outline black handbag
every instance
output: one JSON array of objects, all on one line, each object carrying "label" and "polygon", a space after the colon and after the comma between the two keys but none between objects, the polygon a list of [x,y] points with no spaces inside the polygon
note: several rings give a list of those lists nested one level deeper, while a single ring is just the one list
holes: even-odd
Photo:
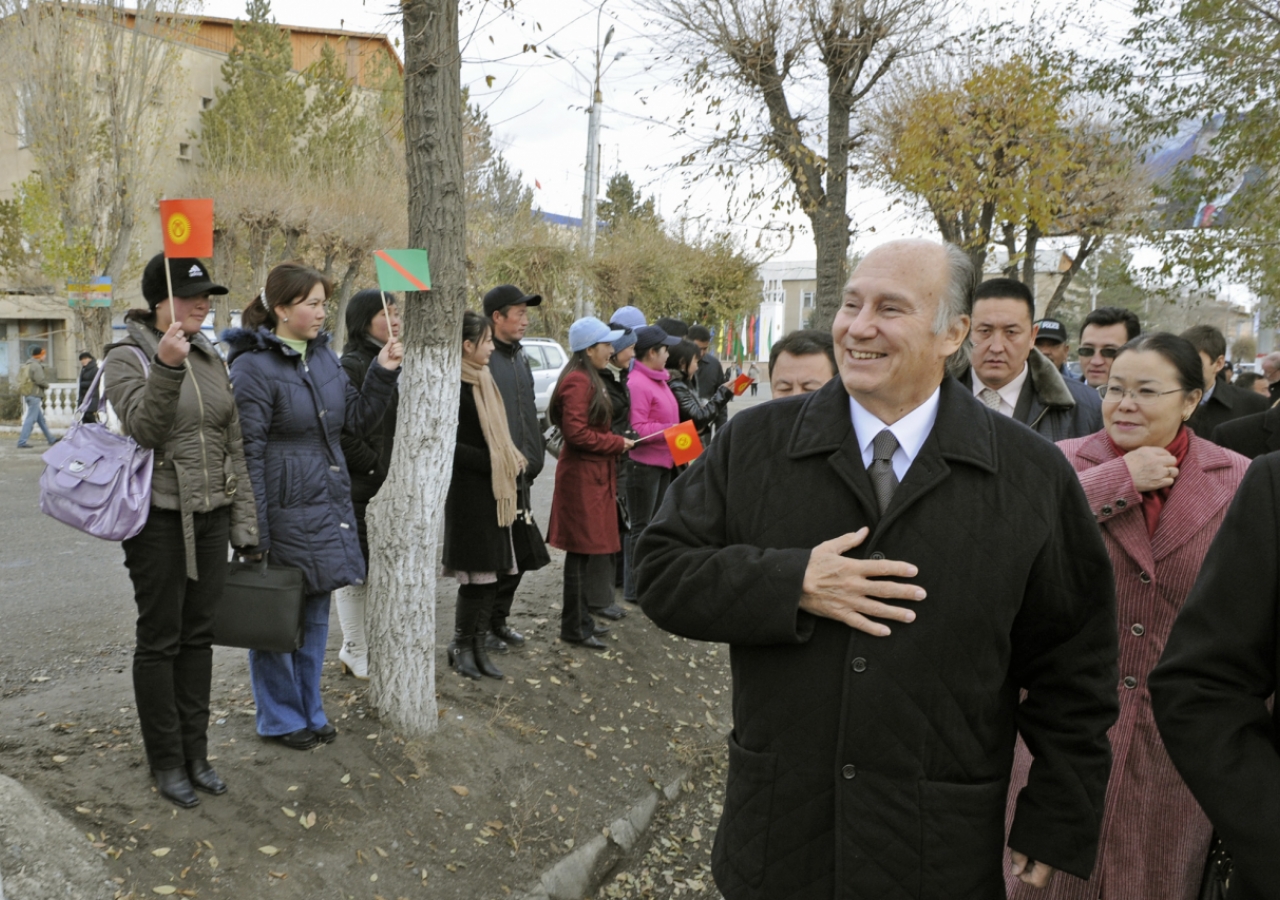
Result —
[{"label": "black handbag", "polygon": [[1226,900],[1234,861],[1216,832],[1212,839],[1199,893],[1197,894],[1198,900]]},{"label": "black handbag", "polygon": [[301,569],[269,565],[266,553],[259,562],[233,561],[230,565],[222,598],[216,611],[213,644],[279,653],[292,653],[302,646],[305,591],[305,583]]}]

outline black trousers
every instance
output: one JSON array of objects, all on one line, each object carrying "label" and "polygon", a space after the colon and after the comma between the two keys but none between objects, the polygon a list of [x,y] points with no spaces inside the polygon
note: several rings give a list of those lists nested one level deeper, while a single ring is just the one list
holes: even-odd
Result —
[{"label": "black trousers", "polygon": [[624,600],[635,603],[638,595],[635,571],[636,547],[643,532],[659,508],[673,477],[673,469],[640,464],[633,461],[627,480],[627,502],[631,523],[631,529],[627,536],[628,546],[624,577]]},{"label": "black trousers", "polygon": [[225,508],[194,516],[197,580],[187,578],[181,513],[151,508],[147,524],[137,536],[124,541],[125,563],[134,587],[138,614],[132,675],[142,735],[150,768],[171,769],[207,757],[207,733],[211,680],[214,615],[223,593],[228,567],[230,509]]},{"label": "black trousers", "polygon": [[495,628],[505,624],[513,606],[515,594],[521,582],[523,571],[515,574],[509,574],[499,573],[497,577],[496,593],[493,599],[489,619],[490,625]]},{"label": "black trousers", "polygon": [[601,554],[591,555],[567,552],[564,565],[561,637],[575,641],[581,641],[593,635],[595,622],[589,610],[603,608],[612,602],[613,588],[613,554]]}]

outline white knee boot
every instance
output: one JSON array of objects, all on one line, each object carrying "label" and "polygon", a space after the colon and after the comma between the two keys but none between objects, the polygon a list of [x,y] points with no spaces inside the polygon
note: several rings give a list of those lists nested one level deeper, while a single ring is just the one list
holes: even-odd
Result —
[{"label": "white knee boot", "polygon": [[343,643],[338,655],[344,670],[359,679],[368,679],[368,652],[365,633],[365,614],[367,591],[366,585],[354,585],[335,590],[335,598]]}]

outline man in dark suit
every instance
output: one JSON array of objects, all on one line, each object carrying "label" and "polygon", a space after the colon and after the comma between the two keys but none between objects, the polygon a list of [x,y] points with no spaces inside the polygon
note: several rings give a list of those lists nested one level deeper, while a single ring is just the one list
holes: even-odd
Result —
[{"label": "man in dark suit", "polygon": [[1265,454],[1280,450],[1280,405],[1263,412],[1249,415],[1229,421],[1215,428],[1212,437],[1214,443],[1252,459]]},{"label": "man in dark suit", "polygon": [[1211,325],[1196,325],[1180,334],[1197,349],[1204,367],[1205,393],[1199,406],[1186,424],[1199,436],[1212,440],[1215,429],[1224,423],[1266,410],[1269,406],[1267,399],[1253,392],[1243,390],[1223,379],[1218,377],[1225,364],[1226,341],[1221,331]]},{"label": "man in dark suit", "polygon": [[815,392],[739,411],[699,460],[676,480],[638,546],[639,599],[646,614],[669,632],[731,645],[734,719],[725,804],[711,865],[726,900],[829,900],[833,897],[927,900],[1003,897],[1006,801],[1016,733],[1035,753],[1028,785],[1019,795],[1008,838],[1013,874],[1042,887],[1057,868],[1087,878],[1094,864],[1111,757],[1106,732],[1117,716],[1117,638],[1111,565],[1076,474],[1056,446],[978,400],[944,370],[968,331],[974,268],[959,247],[905,240],[874,249],[855,268],[833,326],[839,376]]},{"label": "man in dark suit", "polygon": [[1280,705],[1267,708],[1280,676],[1276,649],[1280,644],[1280,569],[1275,548],[1280,541],[1277,518],[1280,507],[1280,454],[1270,453],[1252,463],[1207,555],[1197,581],[1173,627],[1160,663],[1148,678],[1156,722],[1171,759],[1234,858],[1230,900],[1273,900],[1280,895],[1280,751],[1275,740],[1280,731]]}]

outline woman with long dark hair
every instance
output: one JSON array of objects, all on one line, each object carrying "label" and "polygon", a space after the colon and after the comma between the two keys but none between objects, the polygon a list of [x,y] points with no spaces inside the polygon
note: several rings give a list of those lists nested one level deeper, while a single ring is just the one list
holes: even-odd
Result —
[{"label": "woman with long dark hair", "polygon": [[101,367],[106,399],[105,421],[154,453],[149,516],[141,532],[123,542],[125,564],[133,584],[138,612],[133,670],[134,691],[146,755],[160,794],[184,809],[200,802],[193,789],[220,795],[228,788],[206,759],[214,618],[228,571],[228,546],[243,547],[259,544],[257,513],[246,467],[239,417],[225,366],[215,348],[200,332],[214,294],[227,294],[227,289],[213,283],[202,263],[194,259],[168,259],[173,295],[166,281],[163,254],[147,263],[141,286],[148,308],[126,313],[127,336],[108,350]]},{"label": "woman with long dark hair", "polygon": [[444,574],[458,581],[454,639],[449,646],[449,662],[458,673],[471,679],[504,677],[487,655],[486,643],[492,610],[497,599],[499,575],[512,574],[517,570],[511,530],[518,508],[517,480],[528,462],[512,440],[502,396],[487,366],[495,347],[490,323],[473,311],[464,312],[462,332],[461,389],[452,476],[446,501],[443,547]]},{"label": "woman with long dark hair", "polygon": [[346,585],[363,583],[367,574],[352,503],[350,478],[340,443],[343,430],[362,435],[377,427],[394,395],[403,349],[393,336],[369,366],[362,388],[352,385],[322,329],[332,285],[319,271],[292,261],[272,268],[261,294],[242,311],[242,327],[226,332],[232,381],[242,423],[247,464],[258,505],[259,541],[252,554],[269,553],[272,562],[301,569],[307,589],[303,646],[292,653],[250,651],[250,677],[257,708],[257,733],[300,751],[334,739],[337,732],[324,713],[319,682],[327,642],[331,592]]},{"label": "woman with long dark hair", "polygon": [[562,616],[560,634],[561,640],[598,650],[606,646],[597,638],[609,629],[596,624],[589,609],[612,605],[614,556],[621,549],[616,509],[616,459],[636,443],[612,432],[612,405],[602,374],[614,352],[612,343],[625,335],[622,329],[615,330],[592,316],[575,321],[568,332],[572,356],[554,389],[548,409],[549,420],[560,428],[565,440],[557,466],[547,542],[566,552]]},{"label": "woman with long dark hair", "polygon": [[693,421],[701,440],[705,443],[710,440],[712,427],[725,407],[734,397],[731,384],[721,384],[710,399],[704,400],[699,396],[695,378],[699,368],[700,348],[691,341],[683,340],[670,349],[665,365],[670,374],[669,386],[677,401],[680,413],[680,421]]}]

